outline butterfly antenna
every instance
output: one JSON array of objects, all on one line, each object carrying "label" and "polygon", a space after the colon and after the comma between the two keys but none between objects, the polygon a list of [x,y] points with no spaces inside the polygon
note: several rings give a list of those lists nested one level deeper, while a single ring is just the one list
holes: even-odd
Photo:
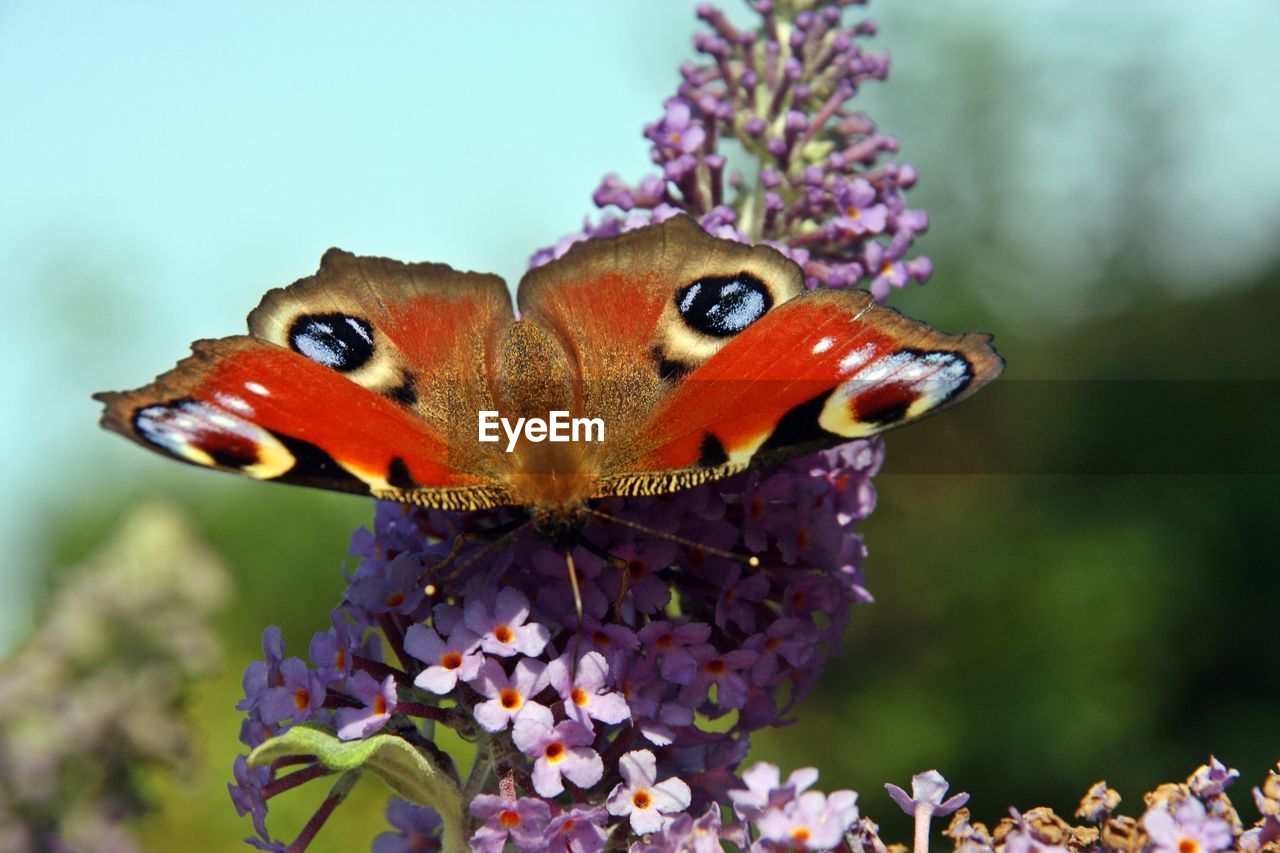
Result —
[{"label": "butterfly antenna", "polygon": [[752,568],[760,567],[760,559],[753,555],[744,555],[698,542],[684,537],[658,530],[595,508],[588,507],[588,511],[603,519],[621,524],[647,533],[653,536],[675,542],[688,547],[699,549],[709,554],[733,560]]}]

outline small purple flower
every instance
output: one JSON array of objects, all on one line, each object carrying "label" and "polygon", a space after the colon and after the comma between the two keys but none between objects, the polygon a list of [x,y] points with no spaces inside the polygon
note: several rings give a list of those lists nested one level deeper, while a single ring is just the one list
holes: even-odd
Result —
[{"label": "small purple flower", "polygon": [[588,746],[595,740],[591,730],[570,719],[554,725],[551,711],[540,705],[530,705],[516,718],[512,732],[512,739],[517,748],[535,760],[532,778],[534,789],[543,797],[555,797],[564,791],[564,777],[580,788],[588,788],[602,779],[604,770],[602,760],[598,753]]},{"label": "small purple flower", "polygon": [[386,813],[388,822],[396,831],[379,834],[374,840],[371,853],[416,853],[441,849],[442,844],[441,833],[442,822],[436,811],[393,796],[388,803]]},{"label": "small purple flower", "polygon": [[421,624],[413,624],[406,633],[404,640],[404,650],[429,666],[416,676],[414,682],[415,686],[439,694],[446,694],[453,690],[459,681],[471,681],[477,677],[485,658],[478,650],[481,641],[476,634],[462,626],[455,627],[447,641],[442,639],[435,629]]},{"label": "small purple flower", "polygon": [[695,676],[681,691],[681,702],[691,705],[697,704],[707,697],[710,687],[715,684],[717,691],[716,703],[723,709],[740,709],[746,702],[748,685],[742,671],[748,669],[756,662],[758,654],[745,648],[723,653],[708,643],[694,647],[690,650],[696,666]]},{"label": "small purple flower", "polygon": [[578,806],[563,813],[551,820],[546,829],[546,850],[550,853],[598,853],[603,850],[606,837],[604,826],[607,820],[607,814],[603,808]]},{"label": "small purple flower", "polygon": [[611,671],[616,671],[619,667],[620,659],[631,657],[640,647],[640,642],[633,630],[624,625],[600,622],[586,617],[580,637],[581,643],[576,647],[582,652],[594,650],[604,657]]},{"label": "small purple flower", "polygon": [[502,853],[509,838],[520,851],[545,850],[545,833],[550,817],[550,807],[545,801],[532,798],[522,798],[512,801],[498,796],[483,794],[476,797],[470,805],[470,814],[482,822],[471,838],[471,849],[480,853]]},{"label": "small purple flower", "polygon": [[695,820],[689,813],[682,813],[659,832],[652,834],[645,840],[635,843],[629,848],[628,853],[670,853],[675,850],[684,853],[721,853],[725,848],[722,841],[736,840],[738,849],[746,848],[741,839],[723,838],[720,807],[714,803],[703,815]]},{"label": "small purple flower", "polygon": [[877,301],[884,302],[887,298],[891,287],[900,288],[906,285],[911,279],[906,265],[892,247],[887,249],[879,243],[868,243],[865,248],[863,258],[864,267],[873,277],[869,289]]},{"label": "small purple flower", "polygon": [[758,657],[751,671],[752,682],[762,687],[771,687],[779,681],[780,661],[792,667],[803,667],[813,656],[819,640],[811,620],[791,617],[784,617],[773,621],[763,633],[751,635],[743,647],[758,653]]},{"label": "small purple flower", "polygon": [[714,620],[717,627],[724,629],[731,623],[736,623],[743,631],[754,632],[756,625],[757,605],[768,594],[770,585],[768,577],[763,572],[753,572],[743,578],[742,566],[734,564],[729,571],[729,576],[722,582],[720,595],[717,601]]},{"label": "small purple flower", "polygon": [[697,675],[697,663],[687,647],[705,643],[710,635],[710,626],[704,623],[692,623],[678,625],[662,620],[651,622],[638,632],[637,637],[648,653],[657,657],[662,677],[679,684],[688,684]]},{"label": "small purple flower", "polygon": [[856,236],[881,233],[885,229],[888,211],[884,204],[876,203],[876,191],[869,181],[861,177],[852,180],[838,179],[834,188],[834,201],[839,216],[830,223],[838,235]]},{"label": "small purple flower", "polygon": [[901,787],[887,782],[884,787],[895,802],[908,815],[915,816],[923,811],[934,817],[942,817],[950,814],[965,804],[969,799],[968,793],[960,793],[944,801],[943,799],[949,787],[947,780],[937,770],[930,770],[912,776],[912,794],[908,795]]},{"label": "small purple flower", "polygon": [[283,662],[285,646],[281,630],[273,624],[264,630],[262,638],[262,647],[264,654],[264,660],[250,662],[242,678],[242,686],[245,696],[236,706],[237,710],[254,711],[268,689],[279,686],[282,682],[280,668]]},{"label": "small purple flower", "polygon": [[484,652],[502,657],[521,655],[535,657],[541,654],[551,635],[546,625],[526,622],[530,613],[529,600],[520,590],[506,586],[498,594],[492,609],[481,598],[473,597],[467,602],[464,617],[465,626],[480,637],[480,647]]},{"label": "small purple flower", "polygon": [[572,654],[565,654],[550,663],[546,672],[547,682],[561,696],[566,716],[589,729],[593,728],[592,719],[608,724],[616,724],[630,717],[630,710],[622,694],[607,689],[609,669],[603,655],[593,651],[581,656],[575,669],[571,664]]},{"label": "small purple flower", "polygon": [[610,814],[628,818],[634,832],[642,834],[658,831],[670,822],[671,816],[687,809],[691,802],[691,792],[689,786],[679,778],[671,777],[658,784],[655,755],[647,749],[624,753],[619,762],[619,769],[624,781],[615,786],[607,801],[607,808]]},{"label": "small purple flower", "polygon": [[754,819],[768,808],[781,808],[795,799],[797,795],[805,791],[817,781],[819,774],[815,768],[800,768],[790,774],[785,784],[781,782],[780,770],[777,766],[764,762],[758,762],[742,774],[742,781],[747,785],[747,789],[732,789],[728,793],[736,814],[743,819]]},{"label": "small purple flower", "polygon": [[268,723],[277,723],[287,720],[294,723],[308,720],[322,706],[326,693],[324,683],[316,672],[309,670],[304,661],[292,656],[281,663],[279,669],[281,680],[280,686],[269,688],[263,693],[258,706],[258,713],[261,720]]},{"label": "small purple flower", "polygon": [[1215,757],[1211,756],[1209,765],[1203,765],[1196,770],[1188,780],[1188,784],[1195,796],[1203,798],[1223,793],[1240,775],[1238,770],[1228,768]]},{"label": "small purple flower", "polygon": [[1209,817],[1203,804],[1198,799],[1188,798],[1172,814],[1163,807],[1155,807],[1147,811],[1141,820],[1152,842],[1154,853],[1196,853],[1226,849],[1232,845],[1233,837],[1230,825],[1221,818]]},{"label": "small purple flower", "polygon": [[667,100],[665,107],[665,114],[662,120],[645,134],[661,148],[687,155],[698,150],[702,145],[706,136],[705,129],[700,125],[692,122],[692,109],[689,103],[677,98]]},{"label": "small purple flower", "polygon": [[755,822],[763,839],[807,849],[820,850],[837,846],[858,817],[855,792],[844,790],[827,795],[816,791],[807,791],[782,808],[768,808]]},{"label": "small purple flower", "polygon": [[538,706],[531,700],[543,688],[546,663],[522,657],[516,664],[513,675],[508,676],[499,661],[491,658],[485,661],[474,684],[477,690],[488,699],[476,705],[473,712],[476,719],[484,729],[490,732],[501,732],[520,714],[529,707]]},{"label": "small purple flower", "polygon": [[234,783],[228,783],[228,790],[237,814],[242,817],[247,813],[251,815],[255,830],[262,839],[269,841],[270,837],[265,824],[267,808],[262,789],[271,781],[272,773],[268,767],[249,767],[245,755],[237,755],[233,765]]},{"label": "small purple flower", "polygon": [[380,684],[364,671],[359,671],[347,679],[346,687],[354,698],[364,703],[363,708],[342,708],[337,711],[338,738],[345,740],[365,738],[383,728],[394,713],[397,705],[396,684],[393,676],[388,675]]},{"label": "small purple flower", "polygon": [[425,570],[421,562],[414,554],[402,553],[388,561],[375,561],[362,564],[347,592],[347,601],[371,613],[387,613],[412,614],[423,601],[425,596],[422,586],[418,580]]},{"label": "small purple flower", "polygon": [[650,614],[663,610],[670,600],[671,590],[657,573],[671,564],[676,557],[676,544],[668,540],[656,539],[638,543],[627,543],[614,549],[613,554],[624,563],[625,593],[623,600],[623,618],[628,624],[635,624],[635,613]]}]

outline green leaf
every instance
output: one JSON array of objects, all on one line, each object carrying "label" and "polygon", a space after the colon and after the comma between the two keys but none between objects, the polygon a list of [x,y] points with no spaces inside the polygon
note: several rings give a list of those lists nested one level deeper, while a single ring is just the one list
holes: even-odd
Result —
[{"label": "green leaf", "polygon": [[450,852],[467,850],[466,819],[459,787],[446,768],[425,751],[394,735],[383,734],[357,741],[342,741],[324,727],[309,723],[295,726],[284,733],[265,742],[251,752],[247,762],[252,766],[263,766],[285,756],[312,755],[326,768],[335,771],[363,770],[379,776],[397,795],[414,803],[432,808],[441,816],[444,833],[444,850]]}]

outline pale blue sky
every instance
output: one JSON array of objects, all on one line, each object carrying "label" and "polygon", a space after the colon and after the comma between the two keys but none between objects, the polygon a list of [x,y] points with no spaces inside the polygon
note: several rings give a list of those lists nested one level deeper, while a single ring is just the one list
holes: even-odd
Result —
[{"label": "pale blue sky", "polygon": [[[2,609],[24,602],[24,579],[40,559],[37,521],[85,489],[167,475],[195,488],[199,477],[98,431],[91,391],[140,385],[184,355],[191,339],[236,334],[263,291],[311,272],[327,246],[518,275],[530,251],[577,227],[600,175],[613,169],[636,178],[649,163],[639,127],[659,114],[693,30],[692,2],[301,3],[0,1],[0,270],[11,322],[0,339],[4,403],[0,434],[0,535],[8,560],[0,566],[0,648],[20,630],[24,619]],[[936,228],[962,229],[985,212],[972,163],[986,155],[973,129],[1001,133],[1005,199],[995,225],[1027,239],[1027,257],[992,259],[1026,267],[1026,292],[998,294],[1013,307],[1057,315],[1074,282],[1092,281],[1090,267],[1133,206],[1115,195],[1116,173],[1153,159],[1175,176],[1155,204],[1168,287],[1195,290],[1257,262],[1275,241],[1280,174],[1277,162],[1280,12],[1265,0],[1242,0],[1212,8],[1189,2],[883,0],[871,10],[884,25],[877,46],[895,54],[895,76],[863,101],[922,171],[917,203],[932,203]],[[1169,129],[1162,150],[1148,155],[1133,143],[1152,116],[1135,110],[1141,67],[1154,68],[1160,90],[1146,93]]]}]

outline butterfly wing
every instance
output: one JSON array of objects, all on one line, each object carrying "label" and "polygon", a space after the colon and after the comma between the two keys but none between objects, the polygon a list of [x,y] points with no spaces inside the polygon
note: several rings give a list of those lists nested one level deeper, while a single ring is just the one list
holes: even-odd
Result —
[{"label": "butterfly wing", "polygon": [[587,413],[604,418],[609,436],[621,436],[600,457],[597,495],[663,493],[761,464],[867,436],[915,420],[967,396],[1000,373],[1002,363],[985,335],[948,336],[878,304],[862,290],[806,292],[800,268],[772,249],[713,238],[683,216],[609,240],[580,244],[551,266],[530,273],[520,286],[521,312],[547,326],[576,357]]},{"label": "butterfly wing", "polygon": [[984,334],[946,335],[882,306],[863,291],[818,291],[795,298],[765,315],[687,377],[652,414],[642,430],[642,449],[629,470],[605,479],[602,492],[623,494],[665,491],[664,482],[720,476],[876,434],[919,419],[967,397],[998,375],[1004,366]]},{"label": "butterfly wing", "polygon": [[498,277],[457,272],[440,264],[406,264],[379,258],[360,258],[331,249],[316,275],[268,293],[249,317],[250,335],[196,343],[191,356],[149,385],[134,391],[97,395],[106,404],[102,425],[144,446],[186,462],[263,479],[359,493],[447,508],[477,508],[510,502],[499,481],[501,460],[479,448],[474,435],[475,411],[492,406],[487,378],[490,353],[513,318],[508,290]]},{"label": "butterfly wing", "polygon": [[567,354],[577,377],[580,413],[604,419],[607,439],[597,461],[598,472],[616,471],[632,465],[654,440],[649,428],[654,412],[690,374],[728,343],[729,337],[701,334],[681,320],[677,297],[694,282],[718,280],[731,274],[750,278],[762,303],[781,304],[805,291],[801,270],[773,249],[714,238],[687,217],[677,217],[661,224],[574,245],[564,257],[529,272],[520,283],[517,299],[522,316],[547,328]]}]

